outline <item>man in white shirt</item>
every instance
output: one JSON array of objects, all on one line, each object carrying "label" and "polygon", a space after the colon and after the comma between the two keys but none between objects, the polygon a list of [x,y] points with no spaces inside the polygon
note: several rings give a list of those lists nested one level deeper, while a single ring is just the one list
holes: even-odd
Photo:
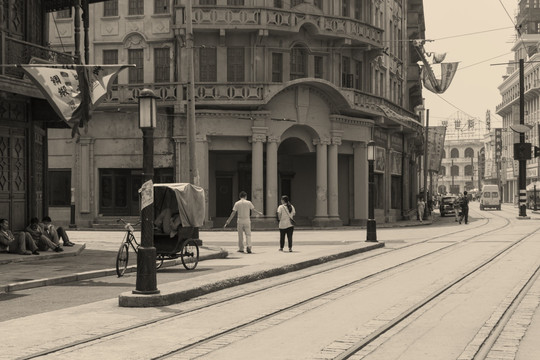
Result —
[{"label": "man in white shirt", "polygon": [[251,201],[247,200],[247,194],[244,190],[239,193],[240,200],[235,203],[232,211],[224,226],[224,228],[228,225],[235,215],[238,214],[237,224],[238,238],[238,252],[244,252],[244,244],[243,235],[245,232],[246,238],[246,247],[247,253],[251,253],[252,246],[251,239],[251,223],[250,219],[251,211],[252,210],[259,215],[263,215],[263,213],[257,211]]}]

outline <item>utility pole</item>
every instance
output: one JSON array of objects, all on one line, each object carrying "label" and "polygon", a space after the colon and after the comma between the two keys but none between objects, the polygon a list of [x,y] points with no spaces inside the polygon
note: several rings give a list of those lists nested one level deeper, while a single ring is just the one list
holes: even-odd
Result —
[{"label": "utility pole", "polygon": [[454,190],[454,173],[453,171],[454,161],[452,158],[451,163],[451,169],[450,169],[452,181],[452,187],[451,191],[453,192]]},{"label": "utility pole", "polygon": [[471,190],[474,189],[474,161],[473,163],[474,156],[471,156]]},{"label": "utility pole", "polygon": [[187,0],[186,13],[187,30],[186,35],[186,46],[188,66],[187,107],[187,138],[189,153],[189,173],[190,183],[198,186],[200,182],[197,166],[196,157],[196,132],[195,109],[195,98],[194,75],[194,40],[192,18],[192,0]]},{"label": "utility pole", "polygon": [[427,189],[428,181],[428,168],[427,170],[428,164],[428,139],[429,117],[429,109],[426,109],[425,135],[424,144],[424,159],[423,163],[424,171],[423,176],[424,182],[424,191],[423,198],[424,196],[425,209],[424,214],[426,214],[426,220],[428,217],[428,205],[427,207],[428,199],[428,194],[427,196],[428,188]]},{"label": "utility pole", "polygon": [[[519,159],[519,217],[527,217],[526,210],[526,160]],[[520,118],[520,125],[524,125],[524,105],[525,101],[524,92],[524,60],[522,57],[519,61],[519,86],[520,96],[519,100]],[[520,144],[525,144],[525,133],[520,131],[519,136],[520,140]]]}]

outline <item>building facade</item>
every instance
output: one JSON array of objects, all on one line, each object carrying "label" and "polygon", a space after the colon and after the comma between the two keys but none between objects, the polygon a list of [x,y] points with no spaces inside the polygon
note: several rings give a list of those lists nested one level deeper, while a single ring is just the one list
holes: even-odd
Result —
[{"label": "building facade", "polygon": [[[240,190],[247,191],[256,208],[267,216],[253,223],[273,221],[281,195],[288,194],[297,209],[299,225],[326,226],[364,224],[367,217],[368,180],[366,146],[372,138],[376,143],[375,190],[377,221],[396,221],[414,207],[418,184],[416,140],[423,130],[414,110],[422,101],[418,59],[408,39],[424,38],[423,1],[391,0],[336,1],[200,0],[193,3],[191,16],[193,20],[197,180],[207,194],[206,227],[223,225]],[[189,65],[187,1],[110,0],[102,4],[91,5],[90,57],[92,63],[126,63],[138,65],[121,74],[104,104],[97,109],[79,143],[72,142],[68,130],[51,132],[49,140],[49,171],[54,176],[71,178],[75,193],[78,225],[89,226],[106,217],[138,215],[138,190],[142,177],[142,138],[137,119],[137,96],[143,88],[152,88],[159,98],[154,161],[156,182],[189,182],[189,161],[186,113]],[[72,50],[73,22],[69,14],[51,15],[50,39],[53,46]],[[57,218],[67,219],[70,208],[59,200],[53,208]],[[61,194],[65,187],[50,190]]]},{"label": "building facade", "polygon": [[16,65],[38,62],[73,63],[73,57],[66,53],[55,51],[47,47],[48,21],[48,11],[54,11],[60,1],[37,0],[5,0],[0,7],[0,87],[0,218],[7,218],[13,230],[17,231],[26,228],[30,218],[36,216],[40,218],[48,213],[48,197],[47,186],[49,182],[47,168],[47,130],[51,128],[67,128],[66,124],[58,118],[41,93]]},{"label": "building facade", "polygon": [[443,121],[443,125],[446,126],[446,132],[444,149],[441,164],[440,170],[437,177],[437,189],[440,194],[452,194],[456,195],[461,194],[465,191],[472,191],[476,189],[481,189],[483,182],[483,174],[480,170],[479,163],[484,147],[484,138],[486,131],[482,123],[477,119],[473,119],[463,118],[459,113],[452,119]]},{"label": "building facade", "polygon": [[[501,178],[503,190],[503,201],[508,202],[516,202],[519,197],[518,170],[517,162],[513,161],[513,144],[519,142],[519,134],[510,130],[511,124],[520,124],[520,113],[519,108],[520,94],[519,71],[519,60],[524,58],[524,97],[525,105],[524,122],[532,129],[525,134],[526,141],[534,146],[540,146],[539,130],[540,118],[540,55],[539,51],[540,37],[540,5],[537,1],[523,0],[519,3],[517,19],[517,25],[521,30],[521,35],[517,37],[513,47],[514,59],[507,65],[507,71],[502,83],[498,88],[503,101],[496,108],[497,114],[501,116],[503,120],[502,128],[503,148],[501,163]],[[527,161],[527,184],[539,180],[539,157]]]}]

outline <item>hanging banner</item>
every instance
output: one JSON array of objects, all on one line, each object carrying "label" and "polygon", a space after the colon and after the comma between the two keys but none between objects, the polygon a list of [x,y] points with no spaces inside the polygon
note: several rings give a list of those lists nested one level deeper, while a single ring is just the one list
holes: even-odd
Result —
[{"label": "hanging banner", "polygon": [[442,155],[444,147],[445,137],[446,131],[446,127],[442,126],[437,126],[433,127],[429,127],[428,132],[428,170],[434,172],[439,173],[440,167],[442,160]]},{"label": "hanging banner", "polygon": [[441,63],[441,77],[442,78],[438,79],[432,74],[429,73],[433,71],[430,67],[424,66],[422,69],[423,81],[425,88],[432,92],[439,94],[443,93],[447,90],[450,85],[457,70],[459,63],[457,62],[453,62],[451,63]]},{"label": "hanging banner", "polygon": [[495,161],[497,164],[501,161],[502,153],[502,130],[501,128],[497,128],[496,130],[495,128]]}]

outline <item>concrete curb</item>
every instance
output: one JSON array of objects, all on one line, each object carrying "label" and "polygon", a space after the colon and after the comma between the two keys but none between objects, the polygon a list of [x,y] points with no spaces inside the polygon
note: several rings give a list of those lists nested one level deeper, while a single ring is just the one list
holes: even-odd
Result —
[{"label": "concrete curb", "polygon": [[[53,259],[64,257],[76,256],[80,255],[83,250],[85,249],[86,245],[84,242],[82,245],[77,244],[75,251],[66,251],[58,253],[56,252],[40,252],[40,255],[27,255],[23,256],[14,254],[13,258],[1,259],[0,261],[0,265],[12,263],[25,262],[45,260],[55,258]],[[10,254],[6,254],[7,256],[12,255]]]},{"label": "concrete curb", "polygon": [[284,265],[252,272],[245,275],[241,275],[218,281],[211,283],[202,284],[194,288],[168,289],[158,294],[144,295],[125,292],[119,296],[119,306],[124,307],[147,307],[166,306],[182,302],[193,298],[224,289],[287,273],[304,269],[313,266],[354,255],[378,248],[385,247],[383,242],[370,245],[364,247],[304,261],[297,263]]},{"label": "concrete curb", "polygon": [[[106,276],[116,275],[116,268],[110,268],[108,269],[104,269],[84,272],[60,276],[59,277],[47,278],[14,283],[0,286],[0,292],[5,292],[5,293],[22,290],[39,287],[55,285],[76,281],[79,281]],[[199,256],[199,261],[202,261],[212,259],[225,258],[228,256],[228,252],[222,248],[213,253]],[[175,259],[173,260],[168,260],[163,263],[162,268],[175,266],[181,264],[181,259]],[[136,271],[136,265],[131,265],[126,269],[126,273]],[[55,254],[56,258],[59,256]]]}]

